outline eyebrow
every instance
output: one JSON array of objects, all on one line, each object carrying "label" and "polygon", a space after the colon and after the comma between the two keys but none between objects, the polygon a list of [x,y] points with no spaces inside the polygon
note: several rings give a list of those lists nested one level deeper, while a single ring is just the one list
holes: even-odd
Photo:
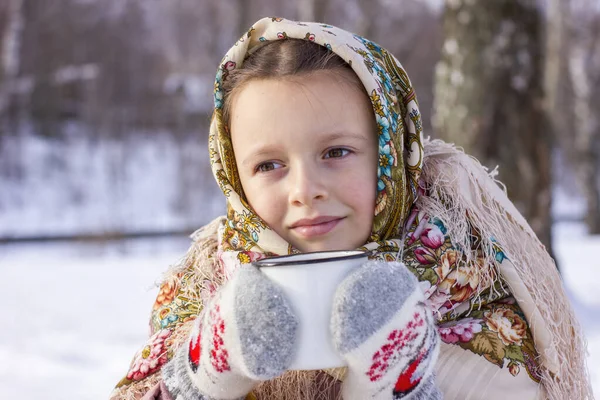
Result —
[{"label": "eyebrow", "polygon": [[252,152],[250,156],[246,158],[242,161],[242,165],[247,166],[254,163],[256,159],[272,153],[277,151],[277,146],[266,146],[259,148],[256,152]]},{"label": "eyebrow", "polygon": [[349,131],[344,131],[340,132],[338,131],[334,131],[323,136],[323,138],[319,141],[321,142],[325,142],[332,141],[338,139],[350,138],[357,139],[362,141],[366,141],[369,139],[366,137],[358,133]]}]

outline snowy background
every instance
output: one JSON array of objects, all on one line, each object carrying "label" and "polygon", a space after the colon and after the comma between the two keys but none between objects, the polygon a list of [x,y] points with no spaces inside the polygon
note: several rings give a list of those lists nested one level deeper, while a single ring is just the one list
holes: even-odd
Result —
[{"label": "snowy background", "polygon": [[[0,386],[4,398],[63,400],[106,399],[115,384],[124,376],[134,354],[146,340],[148,316],[157,292],[155,284],[165,270],[185,253],[190,241],[183,235],[119,240],[106,240],[114,235],[182,231],[191,232],[223,211],[223,201],[209,169],[205,140],[194,134],[176,138],[169,132],[135,132],[126,138],[98,140],[81,134],[83,128],[75,123],[62,125],[61,139],[49,138],[34,134],[32,128],[25,125],[19,135],[5,137],[0,150],[4,173],[0,175],[0,238],[70,237],[70,241],[26,241],[0,242],[0,292],[8,303],[3,312],[4,328],[0,331]],[[582,225],[576,222],[563,222],[555,226],[555,249],[567,289],[586,332],[589,342],[589,365],[596,395],[600,397],[600,292],[596,275],[600,268],[600,237],[587,236]],[[554,192],[554,216],[563,221],[581,219],[584,206],[567,180],[562,177],[563,187]]]},{"label": "snowy background", "polygon": [[0,238],[73,237],[89,235],[106,236],[121,234],[184,231],[190,231],[223,212],[224,208],[208,162],[207,139],[194,131],[179,137],[168,131],[134,131],[123,137],[91,137],[89,125],[71,122],[61,125],[61,138],[42,137],[28,122],[19,125],[15,135],[3,137],[0,144]]},{"label": "snowy background", "polygon": [[[184,254],[190,241],[183,235],[152,237],[169,233],[189,233],[223,211],[223,201],[208,166],[206,144],[215,66],[229,46],[253,22],[265,15],[296,15],[298,5],[310,2],[180,0],[176,2],[153,2],[113,0],[61,0],[45,1],[0,0],[0,293],[8,304],[3,310],[4,327],[0,332],[0,392],[3,398],[63,400],[106,399],[116,383],[123,377],[134,354],[146,340],[147,320],[157,291],[155,284],[167,268]],[[357,30],[369,30],[367,14],[376,12],[380,17],[372,38],[401,58],[417,89],[422,110],[433,110],[433,73],[444,38],[440,12],[442,0],[404,1],[401,8],[392,0],[368,1],[332,1],[327,22]],[[600,270],[600,236],[588,236],[579,222],[583,215],[582,199],[577,197],[573,171],[565,169],[559,155],[554,170],[562,187],[554,192],[554,215],[562,222],[555,226],[554,246],[568,292],[589,339],[589,364],[596,394],[600,398],[600,292],[596,273]],[[597,43],[588,16],[596,18],[599,0],[583,0],[572,3],[580,8],[576,24],[582,32],[572,44]],[[599,50],[582,52],[589,60],[586,79],[600,81],[597,65]],[[593,129],[598,113],[590,106],[589,129]],[[599,104],[597,89],[587,100],[593,105]],[[571,143],[578,132],[569,126],[567,137]],[[429,118],[423,119],[425,132],[432,132]],[[566,110],[565,123],[570,123],[574,110]],[[122,236],[135,235],[146,238],[114,240]],[[568,92],[561,89],[561,98],[570,99]]]},{"label": "snowy background", "polygon": [[[19,136],[6,139],[0,150],[0,159],[10,163],[10,156],[31,162],[21,163],[18,182],[6,175],[0,181],[0,238],[22,238],[44,236],[67,236],[69,241],[0,243],[0,292],[8,305],[3,311],[4,329],[0,330],[0,384],[4,398],[63,400],[106,399],[115,384],[124,376],[134,354],[145,341],[148,329],[147,320],[157,292],[155,285],[165,270],[185,253],[190,241],[184,235],[107,241],[100,236],[145,232],[192,231],[222,212],[223,203],[208,167],[205,142],[198,139],[175,140],[168,132],[148,135],[138,132],[130,139],[98,142],[77,134],[80,128],[75,125],[65,125],[63,141],[29,134],[27,126]],[[567,289],[588,336],[590,353],[589,364],[596,394],[600,396],[600,294],[595,277],[600,268],[600,259],[594,256],[600,251],[600,237],[587,236],[581,223],[564,223],[555,226],[555,248]],[[554,192],[555,216],[575,220],[581,217],[583,205],[570,189]],[[98,239],[76,240],[94,234]]]},{"label": "snowy background", "polygon": [[[100,243],[0,244],[0,292],[8,302],[3,313],[4,327],[0,332],[0,386],[4,398],[60,400],[106,399],[114,385],[123,377],[134,354],[147,338],[147,319],[157,291],[154,285],[164,270],[183,255],[189,243],[186,237],[129,240]],[[555,244],[567,289],[586,332],[589,343],[589,366],[596,396],[600,396],[600,293],[595,275],[600,268],[600,260],[595,256],[600,248],[600,237],[587,237],[579,224],[561,224],[556,227]]]}]

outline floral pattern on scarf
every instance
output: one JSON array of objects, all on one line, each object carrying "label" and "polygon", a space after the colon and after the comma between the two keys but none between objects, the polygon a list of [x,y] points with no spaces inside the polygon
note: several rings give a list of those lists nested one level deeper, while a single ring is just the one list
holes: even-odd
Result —
[{"label": "floral pattern on scarf", "polygon": [[[537,355],[529,328],[521,310],[499,275],[497,265],[465,265],[460,250],[453,246],[442,222],[419,211],[414,204],[423,191],[418,187],[423,160],[422,123],[415,94],[407,74],[395,57],[373,42],[330,25],[289,21],[281,18],[266,18],[259,21],[235,43],[222,60],[216,76],[214,95],[215,108],[209,136],[209,156],[214,176],[227,201],[227,216],[219,232],[219,251],[211,256],[220,259],[219,282],[205,281],[199,291],[197,286],[187,284],[194,271],[193,265],[163,284],[152,313],[151,324],[150,352],[142,352],[137,355],[127,376],[118,386],[124,386],[153,374],[172,356],[174,350],[165,344],[161,351],[153,350],[152,344],[167,331],[174,332],[201,312],[203,304],[236,266],[269,256],[293,253],[297,251],[264,223],[252,210],[244,196],[237,170],[229,131],[222,119],[223,83],[234,70],[243,67],[243,62],[250,52],[264,42],[291,38],[308,40],[330,49],[351,65],[364,86],[371,101],[377,124],[379,155],[377,194],[374,223],[370,241],[360,249],[375,251],[375,258],[394,262],[401,251],[405,264],[419,279],[432,308],[438,315],[440,333],[444,342],[457,345],[478,355],[516,376],[523,366],[533,381],[539,382]],[[153,357],[147,368],[138,368],[138,359]],[[499,264],[505,260],[502,250],[498,245],[496,260]],[[473,247],[477,248],[477,233],[473,232]]]},{"label": "floral pattern on scarf", "polygon": [[218,287],[214,282],[204,281],[202,290],[198,292],[197,287],[190,284],[196,272],[192,267],[184,271],[173,275],[160,286],[158,295],[152,309],[149,326],[150,336],[146,344],[135,356],[125,377],[117,384],[117,388],[139,381],[156,372],[173,357],[174,353],[172,334],[185,323],[193,320],[201,313],[205,298],[207,301]]},{"label": "floral pattern on scarf", "polygon": [[[474,267],[465,265],[458,250],[453,246],[443,223],[438,218],[430,217],[414,206],[406,223],[407,233],[404,242],[403,262],[418,278],[431,308],[438,317],[438,329],[443,342],[459,346],[483,357],[500,368],[506,368],[513,376],[517,376],[523,368],[531,379],[536,383],[540,381],[538,355],[533,342],[532,336],[523,313],[501,278],[480,283],[481,278]],[[150,319],[150,337],[146,345],[137,353],[125,378],[118,383],[119,387],[141,380],[154,373],[174,355],[169,335],[202,312],[202,305],[209,301],[218,288],[217,284],[209,280],[202,281],[200,291],[190,283],[197,269],[191,264],[186,270],[175,274],[161,285]],[[225,281],[241,264],[264,258],[264,254],[253,252],[237,252],[220,250],[212,256],[217,257],[221,268],[219,272]],[[396,241],[381,241],[376,258],[393,261],[401,249]],[[497,252],[497,261],[502,262],[506,259],[499,246]]]},{"label": "floral pattern on scarf", "polygon": [[274,232],[253,211],[246,201],[238,174],[229,131],[222,117],[224,83],[232,72],[243,67],[245,58],[265,42],[292,38],[311,41],[333,51],[350,65],[363,84],[371,101],[377,125],[379,161],[376,204],[371,238],[372,242],[400,237],[403,224],[416,197],[423,156],[421,116],[414,91],[407,75],[400,63],[387,51],[369,40],[332,26],[314,23],[301,23],[278,18],[266,18],[257,22],[225,55],[217,72],[214,97],[215,109],[209,140],[209,153],[214,176],[227,199],[228,211],[228,223],[224,231],[223,243],[226,250],[241,251],[254,251],[270,255],[290,254],[298,251]]},{"label": "floral pattern on scarf", "polygon": [[[428,216],[415,206],[407,223],[410,224],[405,242],[403,262],[418,278],[429,302],[429,306],[438,316],[438,329],[443,342],[459,346],[483,357],[500,368],[506,367],[513,376],[519,375],[522,366],[534,382],[540,382],[540,366],[537,360],[539,356],[535,348],[531,332],[521,309],[508,290],[507,285],[500,276],[490,279],[497,270],[492,266],[492,274],[482,274],[483,265],[466,265],[459,252],[453,245],[444,225],[438,218]],[[503,263],[507,258],[498,246],[496,260]],[[477,233],[473,232],[473,241],[477,243]]]}]

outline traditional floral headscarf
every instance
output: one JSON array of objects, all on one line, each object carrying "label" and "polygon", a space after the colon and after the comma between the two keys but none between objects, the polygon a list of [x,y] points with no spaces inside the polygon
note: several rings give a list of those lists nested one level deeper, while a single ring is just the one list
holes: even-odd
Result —
[{"label": "traditional floral headscarf", "polygon": [[228,219],[222,242],[230,246],[227,250],[241,251],[242,261],[249,261],[248,254],[256,253],[269,254],[287,254],[297,251],[269,227],[261,219],[251,208],[244,197],[236,167],[230,135],[223,117],[223,84],[232,70],[243,68],[244,59],[264,42],[291,38],[308,40],[325,47],[337,54],[350,65],[362,83],[371,101],[376,119],[379,151],[377,193],[373,228],[368,249],[378,248],[387,239],[399,238],[403,224],[417,196],[418,181],[423,162],[422,124],[414,90],[406,73],[395,57],[373,42],[330,25],[289,21],[281,18],[264,18],[255,23],[247,33],[235,43],[222,60],[215,82],[215,108],[209,139],[209,149],[213,172],[220,187],[227,198],[228,208]]},{"label": "traditional floral headscarf", "polygon": [[[372,103],[378,133],[378,178],[374,221],[370,239],[362,248],[374,251],[375,258],[394,261],[404,249],[402,259],[422,283],[433,309],[439,313],[441,333],[453,331],[446,340],[483,357],[500,368],[507,365],[512,375],[517,375],[521,364],[533,382],[543,381],[549,398],[561,398],[569,385],[580,394],[590,390],[585,381],[582,346],[577,325],[562,289],[552,261],[519,213],[478,163],[467,166],[468,161],[457,161],[453,164],[431,157],[423,170],[424,148],[421,117],[413,88],[404,69],[395,57],[373,42],[330,25],[296,22],[278,18],[264,18],[259,21],[227,52],[220,65],[215,84],[215,111],[211,126],[209,148],[213,173],[227,198],[228,214],[220,239],[220,255],[243,264],[268,255],[288,254],[297,251],[263,222],[246,201],[236,169],[231,139],[223,119],[223,83],[233,69],[243,68],[243,61],[263,42],[290,38],[308,40],[327,48],[347,62],[361,81]],[[570,368],[559,372],[558,353],[569,351],[556,349],[557,342],[572,347]],[[457,171],[458,164],[469,177],[466,185],[447,175],[449,170]],[[535,275],[542,271],[547,271],[549,283],[535,284]],[[445,151],[446,145],[429,144],[429,156]],[[551,306],[545,302],[549,292],[558,299]],[[532,333],[522,310],[527,310],[528,318],[536,327]],[[505,336],[498,322],[509,328],[511,337]],[[575,334],[561,326],[560,319],[565,320]],[[421,181],[429,190],[429,195],[422,195]],[[480,193],[479,201],[474,201],[470,193]],[[468,334],[456,338],[452,335],[459,331]],[[576,383],[578,375],[583,375],[582,383]],[[422,205],[430,215],[418,210]],[[544,362],[546,369],[540,369],[539,362]],[[544,312],[544,318],[539,318],[540,309]]]},{"label": "traditional floral headscarf", "polygon": [[[174,349],[186,340],[192,321],[234,268],[266,256],[288,254],[297,251],[269,227],[252,209],[244,197],[228,130],[223,118],[223,84],[232,70],[243,68],[243,62],[262,42],[291,38],[312,41],[333,51],[350,65],[364,86],[371,101],[377,125],[379,159],[376,203],[371,237],[363,248],[374,251],[375,258],[393,260],[403,248],[402,260],[420,281],[431,306],[438,314],[439,329],[443,342],[469,351],[462,353],[449,350],[459,361],[446,360],[445,375],[455,374],[458,387],[475,378],[485,387],[484,376],[493,376],[498,388],[527,386],[534,389],[542,381],[546,397],[555,400],[566,398],[590,398],[591,392],[585,370],[585,349],[580,330],[551,259],[527,223],[479,163],[453,147],[440,141],[423,141],[421,117],[413,88],[402,66],[391,54],[373,42],[329,25],[288,21],[280,18],[266,18],[259,21],[227,52],[218,69],[214,91],[215,108],[209,139],[209,152],[213,173],[227,199],[228,217],[219,219],[198,231],[188,254],[165,278],[151,316],[151,335],[145,347],[136,355],[127,375],[116,387],[113,399],[136,398],[160,382],[159,369],[174,355]],[[450,367],[461,363],[470,356],[474,375],[461,376],[467,370],[449,371]],[[509,374],[498,374],[492,368],[507,368]]]}]

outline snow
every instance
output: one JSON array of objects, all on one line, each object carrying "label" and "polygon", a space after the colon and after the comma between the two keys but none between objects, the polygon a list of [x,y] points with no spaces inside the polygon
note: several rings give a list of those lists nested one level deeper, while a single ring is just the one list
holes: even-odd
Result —
[{"label": "snow", "polygon": [[163,271],[183,254],[188,244],[187,238],[130,240],[125,242],[78,244],[13,244],[0,246],[0,269],[2,273],[0,291],[8,302],[4,315],[5,327],[0,333],[0,380],[4,398],[37,399],[89,399],[108,398],[111,388],[123,376],[135,351],[146,338],[148,316],[156,294],[152,287]]},{"label": "snow", "polygon": [[458,51],[458,43],[455,38],[450,38],[445,41],[443,47],[446,53],[450,55],[455,55]]},{"label": "snow", "polygon": [[[184,253],[189,243],[188,238],[178,237],[91,243],[0,244],[0,291],[8,303],[2,312],[6,327],[0,331],[0,383],[5,398],[61,400],[66,399],[81,400],[107,398],[112,388],[124,375],[134,354],[144,342],[147,334],[147,319],[156,294],[155,283],[170,264],[176,262]],[[600,270],[600,260],[593,255],[600,249],[600,237],[585,236],[578,224],[563,224],[555,231],[556,249],[567,289],[586,332],[589,343],[589,365],[596,395],[600,395],[600,292],[595,286],[594,272]]]},{"label": "snow", "polygon": [[92,80],[97,78],[99,74],[99,66],[96,64],[89,63],[91,64],[75,65],[66,65],[59,68],[55,71],[54,75],[54,79],[55,83],[60,84],[65,84],[70,83],[75,81]]},{"label": "snow", "polygon": [[97,234],[120,232],[152,232],[177,231],[205,223],[224,211],[222,202],[214,201],[219,190],[213,179],[208,160],[207,140],[194,133],[177,140],[171,132],[134,132],[125,137],[104,138],[98,141],[88,137],[90,132],[81,124],[73,123],[64,125],[62,138],[46,138],[33,135],[34,129],[24,125],[19,135],[3,137],[0,151],[0,238],[9,237]]},{"label": "snow", "polygon": [[596,287],[598,283],[597,274],[600,269],[600,260],[597,256],[600,249],[600,236],[586,236],[584,227],[577,223],[563,223],[555,231],[554,246],[566,290],[587,336],[589,353],[588,366],[596,399],[600,397],[600,290]]},{"label": "snow", "polygon": [[464,77],[462,73],[457,69],[451,72],[450,77],[450,81],[452,85],[457,87],[462,85],[464,81]]},{"label": "snow", "polygon": [[197,75],[173,73],[167,77],[163,85],[165,93],[169,94],[173,94],[178,91],[182,91],[185,99],[185,110],[190,113],[195,112],[207,112],[211,111],[213,106],[214,74],[207,74]]}]

